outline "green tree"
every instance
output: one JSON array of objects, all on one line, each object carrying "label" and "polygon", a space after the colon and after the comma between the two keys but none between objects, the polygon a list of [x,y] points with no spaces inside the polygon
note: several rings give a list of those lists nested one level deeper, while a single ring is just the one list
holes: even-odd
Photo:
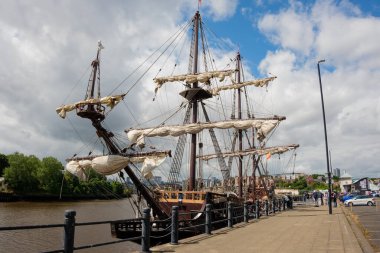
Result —
[{"label": "green tree", "polygon": [[301,177],[296,179],[295,179],[293,183],[291,184],[291,188],[296,189],[302,190],[307,188],[307,184],[306,179],[305,177]]},{"label": "green tree", "polygon": [[116,181],[112,181],[111,184],[113,193],[118,195],[120,196],[124,194],[124,187],[122,183]]},{"label": "green tree", "polygon": [[38,181],[39,181],[39,188],[45,192],[56,194],[58,194],[59,193],[62,180],[63,176],[62,172],[63,168],[63,165],[56,158],[52,157],[45,157],[47,158],[43,158],[41,162],[41,166],[37,169],[37,173],[36,173]]},{"label": "green tree", "polygon": [[9,167],[9,164],[7,156],[3,154],[0,154],[0,176],[3,176],[4,170],[5,168]]},{"label": "green tree", "polygon": [[15,153],[8,156],[9,167],[6,168],[4,172],[4,177],[8,185],[12,189],[17,192],[35,192],[38,188],[39,183],[36,176],[37,170],[41,165],[41,161],[36,157],[32,155],[30,156],[26,156],[20,153]]},{"label": "green tree", "polygon": [[64,173],[63,187],[62,192],[65,194],[73,194],[74,192],[78,192],[79,187],[80,183],[79,179],[75,176],[66,171]]}]

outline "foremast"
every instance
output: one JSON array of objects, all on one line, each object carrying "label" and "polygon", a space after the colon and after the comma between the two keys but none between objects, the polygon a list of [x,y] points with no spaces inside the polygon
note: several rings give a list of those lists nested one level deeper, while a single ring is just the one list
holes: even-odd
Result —
[{"label": "foremast", "polygon": [[[121,149],[113,139],[114,135],[111,131],[106,130],[102,125],[102,122],[105,118],[104,111],[105,113],[105,108],[102,104],[100,96],[100,71],[99,67],[100,57],[100,51],[104,48],[100,41],[99,43],[96,58],[92,63],[92,73],[88,85],[84,101],[79,102],[72,105],[76,110],[78,116],[89,119],[96,130],[97,135],[103,140],[110,154],[113,155],[129,156],[124,152],[126,151]],[[157,202],[144,184],[138,178],[129,165],[126,165],[124,170],[130,178],[133,183],[149,205],[153,210],[154,214],[161,218],[166,218],[168,215],[164,213]],[[57,109],[57,112],[61,112],[65,105]],[[112,97],[110,98],[117,97],[124,98],[125,94]],[[98,91],[96,97],[95,94],[96,85]],[[112,107],[117,104],[115,103],[110,106]]]}]

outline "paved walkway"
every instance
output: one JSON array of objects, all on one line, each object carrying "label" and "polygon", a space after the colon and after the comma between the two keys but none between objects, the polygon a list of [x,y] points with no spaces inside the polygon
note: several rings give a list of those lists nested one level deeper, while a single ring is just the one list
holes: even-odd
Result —
[{"label": "paved walkway", "polygon": [[328,215],[328,211],[326,206],[318,207],[300,207],[280,213],[268,218],[264,217],[258,221],[251,221],[247,224],[238,224],[233,228],[213,231],[213,235],[200,235],[196,237],[188,238],[180,241],[179,245],[172,245],[168,244],[157,246],[152,248],[152,252],[170,252],[191,253],[195,252],[210,253],[221,253],[226,252],[230,253],[255,252],[286,252],[299,253],[312,252],[332,252],[359,253],[363,252],[341,208],[333,208],[333,215]]}]

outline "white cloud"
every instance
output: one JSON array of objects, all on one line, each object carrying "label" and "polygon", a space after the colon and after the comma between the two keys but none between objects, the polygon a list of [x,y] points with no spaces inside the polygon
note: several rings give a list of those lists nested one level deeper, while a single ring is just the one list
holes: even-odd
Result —
[{"label": "white cloud", "polygon": [[238,0],[203,0],[201,6],[204,6],[206,9],[206,15],[210,16],[215,20],[222,20],[232,16],[235,14],[238,3]]},{"label": "white cloud", "polygon": [[307,14],[303,12],[299,10],[295,7],[291,7],[290,9],[284,10],[277,14],[267,14],[259,21],[258,26],[261,32],[265,34],[275,44],[288,49],[308,55],[307,54],[309,53],[314,41],[313,24]]},{"label": "white cloud", "polygon": [[377,82],[380,77],[379,65],[380,47],[376,38],[380,38],[380,18],[371,16],[364,16],[358,7],[348,1],[337,2],[321,0],[310,6],[304,6],[300,8],[298,2],[294,2],[287,8],[271,14],[264,15],[258,23],[260,30],[271,41],[281,48],[275,51],[269,52],[259,65],[262,73],[271,72],[279,76],[278,81],[282,87],[280,93],[273,92],[273,100],[281,101],[285,106],[278,108],[290,117],[283,127],[287,136],[298,141],[301,145],[300,153],[298,157],[299,167],[310,168],[314,171],[324,172],[324,138],[318,79],[316,64],[319,59],[327,59],[326,63],[322,64],[321,68],[329,141],[329,147],[332,151],[333,167],[338,167],[349,170],[353,176],[375,175],[380,159],[375,153],[380,150],[380,146],[376,140],[380,139],[379,122],[379,99],[380,89]]},{"label": "white cloud", "polygon": [[[66,1],[41,1],[37,3],[26,1],[4,1],[0,10],[0,44],[3,59],[0,63],[0,109],[3,113],[0,125],[0,153],[7,153],[16,151],[41,156],[53,155],[62,160],[83,149],[80,137],[85,144],[94,142],[95,131],[89,130],[89,122],[71,117],[69,121],[58,118],[54,109],[64,103],[76,101],[83,98],[89,75],[86,71],[95,54],[97,40],[102,40],[106,48],[102,53],[101,73],[103,94],[107,94],[114,88],[185,22],[191,18],[197,7],[194,1],[115,1],[110,2]],[[364,168],[375,175],[380,158],[376,155],[379,151],[380,93],[378,83],[380,76],[379,64],[380,48],[376,39],[380,37],[379,18],[362,14],[360,8],[348,1],[318,1],[312,5],[291,0],[291,6],[274,13],[264,13],[258,22],[261,32],[279,48],[267,52],[258,69],[264,77],[270,73],[279,77],[267,90],[254,91],[259,96],[263,96],[254,104],[255,113],[286,115],[287,119],[280,127],[273,140],[274,144],[297,143],[301,145],[297,158],[297,167],[314,172],[324,172],[324,141],[318,78],[316,67],[317,60],[325,58],[327,62],[321,65],[330,147],[332,151],[334,167],[346,168],[352,175],[359,175]],[[160,90],[155,103],[150,103],[155,93],[152,81],[163,64],[162,60],[142,79],[126,98],[126,105],[120,104],[110,115],[107,127],[122,135],[125,128],[138,125],[130,114],[130,110],[136,114],[140,123],[171,108],[179,101],[178,92],[181,87],[172,84]],[[201,8],[202,14],[216,20],[228,19],[236,13],[238,1],[204,1]],[[179,44],[165,64],[173,69],[176,62],[175,73],[187,72],[187,61],[176,59],[183,44]],[[212,49],[216,63],[226,63],[231,57],[230,51],[213,45]],[[127,91],[152,61],[151,60],[116,91]],[[188,53],[189,37],[182,39],[186,42],[183,55]],[[229,38],[222,38],[229,43],[229,48],[236,48]],[[167,100],[172,102],[168,107]],[[227,66],[218,64],[222,68]]]},{"label": "white cloud", "polygon": [[354,67],[359,67],[367,69],[378,69],[380,66],[378,59],[380,55],[380,50],[377,41],[380,36],[380,22],[379,18],[369,16],[353,15],[349,15],[337,6],[320,4],[315,6],[312,13],[318,29],[315,48],[319,55],[329,59],[333,60],[335,65],[346,65]]}]

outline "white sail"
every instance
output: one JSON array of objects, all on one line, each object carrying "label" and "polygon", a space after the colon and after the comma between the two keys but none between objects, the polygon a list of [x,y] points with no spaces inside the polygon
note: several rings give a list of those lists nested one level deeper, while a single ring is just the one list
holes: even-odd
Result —
[{"label": "white sail", "polygon": [[218,87],[214,88],[208,91],[214,96],[219,95],[219,92],[223,90],[235,89],[239,89],[246,86],[251,86],[262,87],[267,86],[269,82],[274,80],[274,79],[278,77],[271,77],[267,78],[250,81],[248,81],[240,83],[236,83],[229,85]]},{"label": "white sail", "polygon": [[153,157],[148,157],[145,159],[141,169],[141,172],[145,179],[151,179],[153,178],[153,174],[152,171],[161,164],[163,163],[166,157],[162,157],[157,156]]},{"label": "white sail", "polygon": [[189,74],[173,76],[153,78],[155,79],[153,79],[156,84],[155,92],[156,91],[157,93],[157,91],[164,83],[178,81],[185,81],[187,85],[188,84],[191,84],[197,82],[203,83],[209,85],[210,85],[210,79],[213,78],[219,78],[219,81],[222,81],[226,78],[224,77],[231,76],[234,72],[235,74],[236,70],[224,70],[222,71],[214,71],[206,72],[195,74]]},{"label": "white sail", "polygon": [[148,179],[152,177],[152,170],[161,164],[166,158],[166,154],[162,153],[155,154],[157,155],[126,157],[117,155],[99,156],[92,159],[78,160],[72,160],[66,164],[66,170],[68,171],[82,180],[86,180],[86,170],[90,168],[94,169],[98,173],[102,175],[109,175],[114,174],[120,171],[124,168],[130,163],[143,163],[142,168],[142,172],[144,177]]},{"label": "white sail", "polygon": [[79,108],[86,105],[91,105],[102,104],[107,106],[111,108],[111,109],[115,106],[124,98],[125,94],[121,95],[107,96],[106,97],[100,98],[94,98],[81,101],[80,101],[76,103],[62,106],[56,109],[57,114],[62,118],[66,118],[66,113],[71,111],[77,108]]},{"label": "white sail", "polygon": [[86,171],[87,169],[91,167],[91,161],[85,160],[83,161],[71,161],[66,164],[65,169],[72,174],[78,177],[79,179],[84,181],[87,180]]},{"label": "white sail", "polygon": [[[251,149],[240,151],[222,153],[220,154],[223,158],[228,157],[233,157],[251,155],[260,155],[260,156],[268,154],[281,154],[288,151],[295,149],[299,147],[299,145],[290,145],[286,146],[283,146],[271,147],[259,149]],[[206,161],[212,159],[214,159],[220,157],[216,154],[211,154],[209,155],[200,156],[196,157]]]},{"label": "white sail", "polygon": [[153,128],[141,129],[130,129],[124,130],[127,134],[128,139],[133,143],[135,143],[141,147],[145,145],[144,137],[167,136],[179,136],[185,134],[195,134],[205,129],[217,128],[220,129],[230,129],[228,128],[242,129],[240,130],[251,128],[253,127],[257,129],[258,138],[260,141],[264,140],[267,135],[278,125],[280,121],[285,119],[285,117],[277,117],[279,118],[265,119],[257,119],[235,120],[218,122],[198,123],[189,124],[185,125],[169,126],[165,126]]}]

